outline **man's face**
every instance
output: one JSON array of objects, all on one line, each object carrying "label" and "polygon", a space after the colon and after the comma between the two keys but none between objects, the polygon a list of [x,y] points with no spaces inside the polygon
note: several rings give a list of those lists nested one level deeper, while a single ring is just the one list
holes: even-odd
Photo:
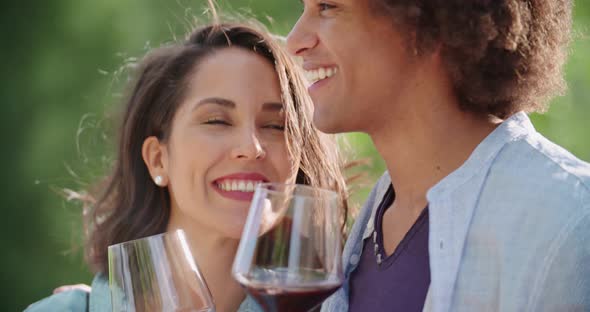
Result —
[{"label": "man's face", "polygon": [[303,66],[311,83],[309,91],[315,106],[314,123],[322,132],[333,133],[355,131],[371,132],[374,127],[379,127],[404,104],[401,100],[414,64],[402,37],[395,29],[394,23],[391,17],[376,14],[368,7],[367,0],[332,0],[328,1],[310,0],[303,0],[304,10],[288,37],[287,42],[288,49],[292,54],[303,58]]}]

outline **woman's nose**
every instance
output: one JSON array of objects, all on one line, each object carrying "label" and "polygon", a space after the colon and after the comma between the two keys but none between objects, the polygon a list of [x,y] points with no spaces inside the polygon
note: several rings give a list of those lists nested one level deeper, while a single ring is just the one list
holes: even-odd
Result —
[{"label": "woman's nose", "polygon": [[239,159],[247,159],[251,160],[256,159],[262,159],[266,156],[266,152],[263,145],[258,136],[254,131],[250,131],[240,136],[237,140],[236,146],[232,150],[232,158]]}]

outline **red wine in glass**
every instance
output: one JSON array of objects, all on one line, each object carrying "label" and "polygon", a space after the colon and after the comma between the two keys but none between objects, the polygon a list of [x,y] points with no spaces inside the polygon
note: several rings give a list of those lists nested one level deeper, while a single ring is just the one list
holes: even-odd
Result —
[{"label": "red wine in glass", "polygon": [[302,283],[298,284],[295,282],[285,282],[281,284],[280,280],[286,280],[289,273],[284,269],[277,269],[273,270],[266,270],[262,273],[258,272],[257,277],[238,279],[249,295],[253,297],[265,311],[298,312],[307,312],[318,306],[341,286],[340,281],[323,281]]}]

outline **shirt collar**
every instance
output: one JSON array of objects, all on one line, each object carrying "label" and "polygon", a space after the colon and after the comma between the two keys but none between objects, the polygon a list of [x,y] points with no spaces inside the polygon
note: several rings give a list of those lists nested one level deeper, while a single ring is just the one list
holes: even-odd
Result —
[{"label": "shirt collar", "polygon": [[428,296],[437,311],[450,311],[454,288],[462,258],[463,250],[473,214],[488,172],[500,151],[509,143],[536,133],[526,113],[517,113],[502,123],[478,145],[466,162],[456,170],[444,178],[427,192],[427,197],[430,208],[430,231],[429,244],[431,275],[431,288]]},{"label": "shirt collar", "polygon": [[427,198],[429,202],[439,197],[444,193],[447,193],[464,184],[466,181],[479,172],[485,171],[489,166],[500,150],[504,147],[506,143],[517,140],[528,134],[536,132],[536,131],[526,113],[520,112],[515,114],[503,122],[477,146],[468,159],[464,164],[440,181],[427,192]]}]

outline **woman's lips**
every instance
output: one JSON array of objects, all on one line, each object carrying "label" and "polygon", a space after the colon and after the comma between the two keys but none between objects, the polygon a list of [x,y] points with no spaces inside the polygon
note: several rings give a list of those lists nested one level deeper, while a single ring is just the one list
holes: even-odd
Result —
[{"label": "woman's lips", "polygon": [[220,195],[226,198],[242,201],[251,201],[253,197],[254,191],[257,185],[269,181],[264,175],[257,173],[237,173],[235,174],[227,175],[217,179],[213,182],[213,186]]}]

